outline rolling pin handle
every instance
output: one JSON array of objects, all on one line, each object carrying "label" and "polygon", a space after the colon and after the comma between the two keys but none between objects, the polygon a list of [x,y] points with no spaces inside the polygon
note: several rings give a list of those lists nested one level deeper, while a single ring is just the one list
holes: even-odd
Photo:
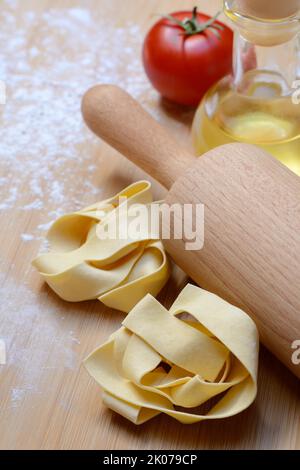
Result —
[{"label": "rolling pin handle", "polygon": [[175,181],[193,161],[194,157],[184,148],[155,120],[126,92],[114,85],[98,85],[87,91],[82,100],[82,112],[85,122],[93,132],[169,189]]}]

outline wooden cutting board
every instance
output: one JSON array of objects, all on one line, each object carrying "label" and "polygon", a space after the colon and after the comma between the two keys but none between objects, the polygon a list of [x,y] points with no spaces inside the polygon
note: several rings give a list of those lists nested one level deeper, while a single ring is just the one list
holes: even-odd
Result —
[{"label": "wooden cutting board", "polygon": [[[41,280],[29,263],[45,245],[44,241],[47,225],[61,214],[85,206],[112,194],[131,182],[144,177],[143,173],[91,135],[82,123],[79,109],[81,94],[95,82],[109,82],[119,84],[132,93],[156,117],[189,146],[189,128],[194,112],[161,101],[144,76],[140,58],[140,49],[144,33],[156,19],[155,15],[193,6],[195,2],[171,0],[162,3],[157,0],[87,0],[83,2],[72,0],[25,0],[19,3],[8,0],[1,3],[0,18],[1,22],[0,79],[6,84],[6,104],[0,104],[1,226],[0,259],[1,305],[0,340],[6,345],[6,364],[0,365],[0,449],[283,449],[300,449],[300,383],[267,351],[261,350],[258,397],[255,403],[246,411],[238,416],[221,421],[185,426],[165,416],[160,416],[142,426],[137,427],[101,406],[101,391],[81,365],[83,358],[118,328],[123,317],[120,312],[112,311],[95,301],[72,304],[61,301]],[[159,297],[166,306],[170,305],[187,279],[178,269]],[[200,4],[207,13],[214,13],[221,7],[218,0],[206,0]],[[155,197],[162,197],[165,191],[154,183]]]}]

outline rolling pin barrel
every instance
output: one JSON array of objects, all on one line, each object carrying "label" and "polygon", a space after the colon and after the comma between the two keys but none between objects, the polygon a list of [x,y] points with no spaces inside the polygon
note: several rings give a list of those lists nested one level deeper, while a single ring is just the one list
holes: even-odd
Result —
[{"label": "rolling pin barrel", "polygon": [[85,121],[94,132],[153,176],[170,189],[166,199],[166,203],[195,204],[204,204],[204,223],[205,235],[203,248],[196,251],[187,250],[183,239],[164,240],[165,247],[176,263],[202,287],[215,293],[246,311],[256,321],[262,341],[296,376],[300,377],[300,365],[293,361],[293,345],[300,337],[300,178],[275,159],[258,147],[238,143],[225,145],[214,149],[197,159],[180,147],[176,141],[125,92],[114,86],[97,86],[84,96],[82,108]]}]

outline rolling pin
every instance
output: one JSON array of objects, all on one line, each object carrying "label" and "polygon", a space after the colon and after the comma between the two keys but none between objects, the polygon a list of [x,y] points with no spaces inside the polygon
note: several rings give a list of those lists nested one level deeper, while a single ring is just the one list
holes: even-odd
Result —
[{"label": "rolling pin", "polygon": [[118,87],[110,85],[99,85],[89,90],[82,100],[82,111],[85,122],[91,130],[169,189],[165,202],[169,204],[204,204],[204,247],[197,251],[185,250],[185,240],[172,239],[163,241],[166,249],[174,260],[196,283],[246,311],[256,321],[262,343],[298,377],[300,377],[300,365],[292,363],[292,343],[300,337],[300,178],[264,151],[252,145],[235,143],[217,147],[197,159],[183,147],[129,95]]}]

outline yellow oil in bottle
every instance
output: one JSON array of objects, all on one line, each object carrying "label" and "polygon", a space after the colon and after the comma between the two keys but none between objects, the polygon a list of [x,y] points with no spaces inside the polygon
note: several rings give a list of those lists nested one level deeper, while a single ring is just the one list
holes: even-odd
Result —
[{"label": "yellow oil in bottle", "polygon": [[267,151],[300,176],[300,105],[293,104],[291,96],[282,97],[277,89],[275,83],[261,83],[246,94],[241,94],[234,92],[227,79],[213,87],[206,95],[196,113],[193,124],[192,133],[195,150],[198,156],[219,145],[234,142],[243,142],[258,145]]},{"label": "yellow oil in bottle", "polygon": [[300,105],[294,99],[295,85],[299,84],[300,60],[300,26],[298,13],[291,17],[273,20],[248,16],[239,10],[240,4],[234,0],[224,0],[224,11],[234,28],[233,73],[231,77],[226,77],[210,89],[202,100],[195,114],[192,130],[195,152],[199,155],[219,145],[235,142],[254,144],[264,149],[300,176]]}]

